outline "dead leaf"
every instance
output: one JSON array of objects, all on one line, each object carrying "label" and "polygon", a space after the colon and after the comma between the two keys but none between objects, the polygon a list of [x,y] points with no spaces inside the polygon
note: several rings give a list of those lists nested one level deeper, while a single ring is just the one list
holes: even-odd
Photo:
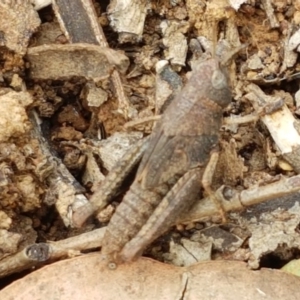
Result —
[{"label": "dead leaf", "polygon": [[165,264],[146,258],[141,258],[136,262],[121,265],[115,270],[108,269],[101,259],[100,254],[90,254],[67,260],[61,261],[43,268],[30,274],[22,279],[15,282],[0,292],[0,299],[78,299],[82,300],[89,299],[132,299],[205,299],[223,300],[250,299],[295,300],[300,298],[300,281],[297,277],[278,270],[263,269],[258,271],[249,270],[245,263],[232,261],[212,261],[200,263],[190,267],[182,268]]},{"label": "dead leaf", "polygon": [[74,76],[82,76],[88,79],[90,78],[96,81],[110,76],[116,66],[122,74],[126,71],[129,64],[128,58],[120,52],[104,47],[81,43],[69,44],[64,45],[56,44],[46,45],[29,48],[26,56],[30,63],[31,64],[30,73],[31,78],[38,79],[59,79]]}]

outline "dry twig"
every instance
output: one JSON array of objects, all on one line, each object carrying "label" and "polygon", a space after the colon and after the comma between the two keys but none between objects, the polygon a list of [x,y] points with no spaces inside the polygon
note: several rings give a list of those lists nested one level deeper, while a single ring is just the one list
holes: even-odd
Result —
[{"label": "dry twig", "polygon": [[66,257],[70,257],[75,255],[79,255],[82,250],[99,248],[105,231],[105,227],[98,229],[86,233],[56,242],[40,243],[31,245],[24,248],[24,249],[17,253],[0,261],[0,278],[24,270],[50,262]]},{"label": "dry twig", "polygon": [[[84,43],[97,44],[103,47],[108,47],[107,41],[100,25],[98,22],[95,10],[91,0],[75,0],[71,1],[63,0],[53,0],[52,5],[63,32],[71,43]],[[120,111],[122,111],[126,120],[132,112],[130,108],[130,105],[124,91],[119,73],[115,69],[112,74],[112,81],[118,98]],[[78,18],[73,16],[81,16]]]}]

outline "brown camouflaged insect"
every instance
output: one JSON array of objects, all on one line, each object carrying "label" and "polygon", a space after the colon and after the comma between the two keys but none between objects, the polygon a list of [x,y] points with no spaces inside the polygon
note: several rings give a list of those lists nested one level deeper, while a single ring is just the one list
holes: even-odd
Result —
[{"label": "brown camouflaged insect", "polygon": [[[211,58],[197,65],[186,85],[167,108],[145,144],[138,146],[136,151],[130,153],[127,157],[133,157],[133,161],[137,161],[142,154],[142,158],[134,181],[121,203],[117,208],[107,227],[102,246],[102,255],[112,269],[122,262],[131,261],[141,255],[146,246],[170,228],[175,222],[179,215],[201,197],[201,185],[208,193],[212,194],[209,184],[217,159],[219,136],[219,131],[222,124],[222,110],[231,102],[231,91],[226,68],[221,65],[219,59]],[[115,169],[107,178],[97,195],[105,198],[112,198],[113,193],[106,188],[113,185],[113,192],[132,167],[126,167],[126,159],[118,164]],[[100,206],[89,204],[78,219],[80,224]],[[96,202],[94,195],[91,203]],[[118,183],[112,182],[118,178]]]}]

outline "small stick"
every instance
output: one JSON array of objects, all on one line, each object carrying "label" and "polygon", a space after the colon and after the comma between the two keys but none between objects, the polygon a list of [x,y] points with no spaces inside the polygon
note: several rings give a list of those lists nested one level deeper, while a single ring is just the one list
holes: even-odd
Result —
[{"label": "small stick", "polygon": [[44,243],[40,243],[29,245],[19,252],[0,261],[0,278],[34,267],[39,266],[48,262],[70,256],[74,252],[91,249],[100,248],[103,237],[106,228],[104,227],[86,233],[59,241],[55,242]]},{"label": "small stick", "polygon": [[223,120],[223,126],[226,125],[236,125],[248,123],[252,122],[256,122],[259,118],[259,115],[256,113],[252,113],[254,114],[250,114],[243,116],[238,116],[232,115],[229,117],[225,117]]},{"label": "small stick", "polygon": [[[300,175],[287,178],[283,178],[276,182],[263,186],[255,186],[240,192],[233,189],[231,191],[232,198],[228,199],[224,199],[224,186],[220,187],[215,193],[218,200],[220,199],[225,212],[243,210],[248,207],[269,201],[273,201],[281,197],[290,197],[299,192],[300,190]],[[214,216],[219,215],[219,210],[209,196],[199,201],[187,212],[180,216],[176,223],[186,224],[193,222],[206,221]]]},{"label": "small stick", "polygon": [[161,115],[155,115],[157,116],[152,116],[139,119],[130,121],[124,124],[124,128],[127,129],[141,125],[147,123],[154,122],[160,119],[161,117]]},{"label": "small stick", "polygon": [[279,27],[279,23],[276,16],[274,12],[274,7],[273,9],[272,2],[269,0],[261,0],[262,4],[265,10],[271,26],[271,28],[277,28]]}]

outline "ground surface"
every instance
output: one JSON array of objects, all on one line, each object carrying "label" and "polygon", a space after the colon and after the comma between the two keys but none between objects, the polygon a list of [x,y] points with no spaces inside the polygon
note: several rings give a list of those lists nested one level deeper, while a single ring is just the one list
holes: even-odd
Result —
[{"label": "ground surface", "polygon": [[[109,47],[124,52],[115,56],[123,63],[118,63],[118,70],[129,64],[127,71],[120,72],[126,101],[121,101],[111,79],[115,67],[100,65],[104,69],[112,69],[101,75],[91,75],[91,69],[80,69],[78,57],[94,49],[76,50],[70,60],[74,61],[79,70],[70,76],[69,52],[61,63],[56,55],[66,55],[56,50],[48,53],[37,62],[27,48],[47,44],[64,45],[68,42],[50,6],[36,13],[27,7],[15,8],[13,3],[1,4],[0,32],[5,34],[0,39],[0,112],[0,259],[5,259],[34,243],[57,241],[106,225],[129,185],[125,183],[121,192],[100,215],[99,220],[91,219],[84,228],[74,230],[67,212],[78,193],[88,199],[99,186],[112,167],[132,145],[151,132],[154,116],[159,115],[167,104],[186,82],[194,62],[206,52],[212,52],[218,39],[223,52],[245,45],[235,57],[229,68],[233,97],[232,103],[224,110],[225,123],[222,128],[221,155],[214,178],[213,186],[215,191],[225,184],[228,198],[245,190],[254,190],[251,201],[257,205],[228,215],[228,222],[220,226],[213,221],[219,218],[184,217],[185,224],[175,227],[146,250],[146,255],[164,262],[182,266],[204,259],[232,259],[246,261],[253,268],[264,266],[278,268],[299,255],[300,242],[298,228],[300,220],[298,196],[300,189],[297,174],[300,170],[297,158],[300,145],[298,132],[299,100],[297,94],[299,86],[296,74],[300,68],[297,49],[299,41],[296,33],[300,22],[300,1],[247,1],[236,11],[236,2],[210,1],[161,1],[149,2],[142,34],[124,34],[121,27],[112,29],[112,20],[123,17],[113,15],[113,7],[107,15],[107,3],[94,1],[95,7]],[[296,131],[287,128],[280,131],[281,124],[291,124]],[[134,2],[137,15],[144,8]],[[253,122],[233,121],[245,116]],[[264,195],[260,188],[276,183],[269,188]],[[293,183],[280,183],[286,178],[293,178]],[[168,60],[169,64],[156,65],[160,60]],[[130,59],[124,63],[124,54]],[[53,61],[53,74],[49,66]]]}]

